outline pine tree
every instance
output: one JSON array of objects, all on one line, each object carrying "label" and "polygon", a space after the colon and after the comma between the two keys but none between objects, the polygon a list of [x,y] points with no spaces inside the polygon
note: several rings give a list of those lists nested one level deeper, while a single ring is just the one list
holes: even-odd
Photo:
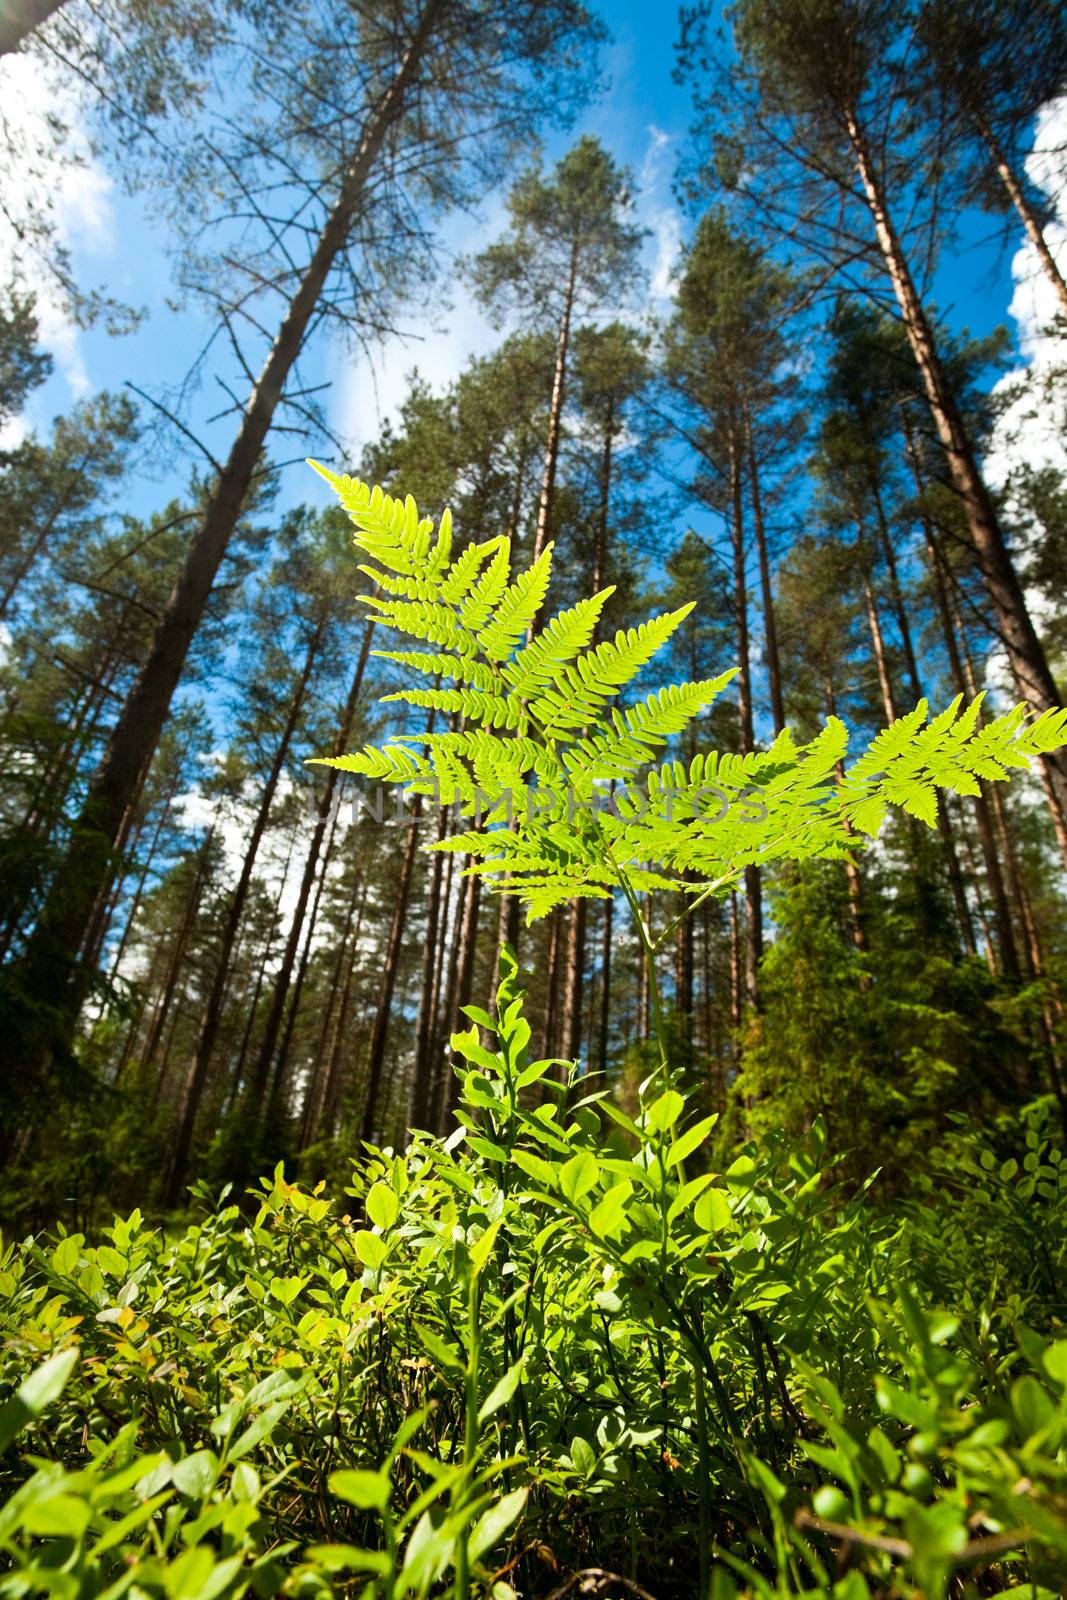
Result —
[{"label": "pine tree", "polygon": [[630,182],[595,138],[586,135],[562,158],[549,179],[536,167],[513,188],[507,201],[512,225],[507,236],[481,253],[472,264],[472,278],[479,298],[499,321],[518,316],[526,327],[555,331],[556,350],[533,549],[536,560],[554,532],[555,499],[573,325],[576,320],[617,303],[633,286],[641,232],[626,218]]},{"label": "pine tree", "polygon": [[[576,0],[510,7],[502,36],[500,19],[463,0],[427,0],[417,11],[397,0],[386,17],[370,18],[354,35],[337,13],[317,18],[323,32],[308,36],[303,8],[293,8],[282,40],[289,51],[257,57],[263,100],[257,115],[229,129],[237,143],[204,169],[206,182],[225,192],[241,215],[259,208],[262,250],[279,252],[269,275],[261,252],[224,285],[212,271],[198,281],[232,334],[239,303],[248,329],[246,296],[268,276],[283,304],[275,331],[240,414],[231,449],[215,473],[199,525],[139,676],[126,697],[75,824],[68,849],[8,993],[18,1021],[18,1075],[26,1082],[40,1078],[50,1056],[70,1057],[70,1043],[89,977],[77,958],[94,905],[111,876],[116,838],[145,767],[156,744],[217,574],[252,486],[264,445],[302,350],[316,327],[330,314],[350,328],[371,310],[368,285],[356,265],[371,224],[367,202],[372,181],[397,197],[404,219],[405,260],[414,265],[401,172],[417,167],[421,193],[433,202],[454,201],[475,191],[486,176],[490,144],[494,179],[499,173],[500,145],[514,149],[548,112],[565,113],[581,79],[565,72],[598,31]],[[273,214],[279,169],[290,183],[295,169],[313,170],[295,202],[299,218],[310,203],[319,215],[297,259],[279,238]],[[322,129],[317,119],[317,81],[322,74],[351,94],[344,114]],[[294,93],[293,51],[311,64],[304,97]],[[269,105],[278,118],[265,139],[261,111]],[[341,68],[333,47],[344,39],[352,58]],[[454,159],[462,128],[467,162]],[[313,51],[328,40],[331,48],[319,61]]]},{"label": "pine tree", "polygon": [[[892,291],[951,484],[962,509],[1019,693],[1038,713],[1059,703],[1058,692],[993,500],[980,468],[976,441],[969,429],[943,353],[933,313],[920,292],[919,263],[937,248],[942,149],[937,131],[914,119],[909,102],[910,66],[897,8],[879,0],[742,0],[730,13],[737,58],[723,96],[698,87],[705,131],[719,135],[719,144],[702,162],[697,182],[726,173],[748,205],[761,208],[764,220],[832,270],[855,272],[857,260],[878,269]],[[686,13],[685,66],[699,78],[705,55],[705,12]],[[1061,812],[1067,814],[1067,760],[1060,754],[1046,761],[1048,780]],[[915,258],[913,204],[926,219],[921,256]]]}]

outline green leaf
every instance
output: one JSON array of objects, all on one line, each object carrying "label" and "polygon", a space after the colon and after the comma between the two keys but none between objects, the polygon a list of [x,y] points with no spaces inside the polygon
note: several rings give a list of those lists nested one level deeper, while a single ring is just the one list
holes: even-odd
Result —
[{"label": "green leaf", "polygon": [[26,1531],[37,1536],[64,1537],[77,1541],[82,1537],[89,1525],[92,1515],[91,1507],[87,1501],[72,1494],[60,1492],[31,1500],[24,1510],[21,1520]]},{"label": "green leaf", "polygon": [[526,1502],[528,1492],[526,1488],[518,1488],[504,1495],[479,1518],[470,1535],[468,1548],[471,1561],[476,1562],[497,1545],[521,1515]]},{"label": "green leaf", "polygon": [[442,1339],[436,1332],[419,1323],[414,1323],[415,1333],[423,1347],[432,1358],[446,1371],[461,1373],[465,1370],[466,1362],[458,1348]]},{"label": "green leaf", "polygon": [[706,1141],[707,1137],[718,1121],[718,1114],[716,1113],[701,1120],[684,1133],[676,1138],[669,1147],[665,1159],[665,1163],[668,1169],[683,1162]]},{"label": "green leaf", "polygon": [[391,1495],[391,1481],[385,1472],[351,1468],[335,1470],[328,1476],[328,1487],[333,1495],[361,1509],[383,1511],[389,1503]]},{"label": "green leaf", "polygon": [[366,1266],[373,1270],[380,1268],[388,1253],[388,1248],[381,1236],[365,1230],[360,1230],[355,1233],[353,1240],[354,1247],[359,1258]]},{"label": "green leaf", "polygon": [[647,1127],[654,1132],[664,1132],[673,1127],[684,1109],[685,1102],[683,1096],[675,1090],[669,1088],[655,1100],[647,1109],[645,1118]]},{"label": "green leaf", "polygon": [[18,1432],[38,1415],[61,1394],[77,1362],[79,1354],[77,1347],[71,1347],[52,1356],[23,1382],[15,1394],[0,1410],[0,1451],[4,1450]]},{"label": "green leaf", "polygon": [[728,1197],[721,1188],[712,1186],[705,1189],[696,1200],[693,1210],[693,1218],[697,1227],[709,1233],[722,1231],[733,1227],[734,1220]]},{"label": "green leaf", "polygon": [[485,1422],[499,1409],[510,1402],[517,1389],[522,1377],[525,1361],[524,1357],[513,1364],[494,1386],[480,1407],[478,1414],[478,1424]]},{"label": "green leaf", "polygon": [[369,1191],[365,1203],[367,1215],[376,1226],[384,1230],[393,1226],[399,1214],[400,1206],[399,1198],[391,1186],[382,1182],[376,1182]]},{"label": "green leaf", "polygon": [[217,1481],[220,1461],[213,1451],[202,1449],[178,1460],[172,1468],[171,1480],[177,1490],[188,1499],[201,1499],[211,1491]]},{"label": "green leaf", "polygon": [[599,1176],[599,1167],[595,1157],[587,1150],[580,1150],[559,1169],[558,1178],[561,1191],[570,1200],[575,1203],[596,1184]]}]

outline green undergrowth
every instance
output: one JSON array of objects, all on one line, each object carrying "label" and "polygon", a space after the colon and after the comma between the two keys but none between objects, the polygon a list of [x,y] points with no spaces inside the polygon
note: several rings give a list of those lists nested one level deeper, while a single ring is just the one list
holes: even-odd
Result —
[{"label": "green undergrowth", "polygon": [[249,1207],[198,1192],[202,1216],[175,1236],[133,1214],[91,1241],[61,1232],[10,1245],[0,1260],[0,1595],[228,1600],[241,1595],[398,1597],[581,1594],[687,1597],[1060,1595],[1067,1572],[1067,1163],[1043,1104],[986,1135],[962,1125],[929,1160],[927,1187],[891,1208],[839,1184],[819,1125],[798,1143],[770,1136],[712,1170],[713,1118],[697,1120],[676,1088],[647,1096],[636,1120],[584,1083],[560,1084],[556,1064],[527,1060],[529,1032],[509,966],[492,1016],[477,1011],[456,1044],[466,1061],[460,1129],[446,1141],[418,1135],[406,1152],[374,1151],[358,1162],[342,1201],[272,1175]]}]

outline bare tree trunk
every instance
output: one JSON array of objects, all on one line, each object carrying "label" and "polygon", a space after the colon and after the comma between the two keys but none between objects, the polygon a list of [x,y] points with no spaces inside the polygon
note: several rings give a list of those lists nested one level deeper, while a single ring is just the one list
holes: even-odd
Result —
[{"label": "bare tree trunk", "polygon": [[598,1070],[602,1073],[607,1070],[610,1020],[612,945],[614,903],[613,896],[604,901],[601,954],[601,982],[600,986],[596,1057]]},{"label": "bare tree trunk", "polygon": [[[327,1005],[306,1091],[298,1142],[301,1151],[317,1139],[324,1107],[334,1096],[331,1092],[336,1072],[340,1039],[343,1035],[353,972],[369,885],[369,877],[362,873],[354,881],[327,996]],[[343,985],[341,978],[342,970],[345,974]]]},{"label": "bare tree trunk", "polygon": [[[885,267],[895,293],[909,343],[920,374],[932,418],[946,457],[949,474],[969,529],[997,621],[997,626],[1022,695],[1036,713],[1058,707],[1060,698],[1016,572],[947,375],[942,364],[931,326],[917,291],[856,115],[846,110],[848,134]],[[1045,758],[1043,766],[1061,815],[1067,815],[1067,758],[1062,751]]]},{"label": "bare tree trunk", "polygon": [[[141,1055],[142,1061],[148,1065],[153,1064],[160,1046],[169,1011],[172,1005],[187,946],[201,903],[218,817],[217,811],[199,853],[195,876],[166,969],[159,1000],[153,1014]],[[128,1042],[129,1047],[120,1063],[116,1077],[120,1076],[132,1051],[133,1037],[132,1032]]]},{"label": "bare tree trunk", "polygon": [[582,1035],[582,1010],[585,956],[585,942],[587,901],[579,896],[571,903],[569,910],[563,1009],[561,1055],[567,1061],[577,1061],[581,1053]]},{"label": "bare tree trunk", "polygon": [[[164,1204],[176,1205],[183,1186],[194,1129],[220,1025],[233,956],[260,845],[268,823],[278,785],[299,718],[321,640],[321,625],[310,638],[301,672],[276,749],[245,850],[242,866],[229,906],[222,933],[210,992],[206,1003],[195,1048],[179,1094],[174,1137],[164,1191]],[[258,1115],[259,1106],[253,1100],[253,1111]]]},{"label": "bare tree trunk", "polygon": [[[732,513],[730,519],[734,574],[734,601],[739,677],[739,749],[743,756],[754,750],[754,725],[748,621],[748,606],[745,564],[742,489],[741,442],[737,426],[731,425],[729,442],[729,469]],[[744,874],[746,915],[745,920],[744,986],[746,1004],[753,1010],[759,1010],[758,969],[763,949],[761,876],[758,866],[748,866]]]},{"label": "bare tree trunk", "polygon": [[557,1016],[560,960],[559,952],[561,941],[561,912],[559,906],[550,914],[549,929],[549,939],[546,963],[546,991],[540,1056],[544,1058],[556,1056],[559,1033]]},{"label": "bare tree trunk", "polygon": [[[905,447],[918,497],[919,513],[951,676],[956,693],[975,698],[976,688],[973,677],[966,674],[961,653],[962,644],[961,619],[950,601],[941,551],[932,526],[922,507],[923,483],[918,453],[911,428],[905,413],[903,420]],[[989,807],[989,785],[980,780],[982,792],[971,799],[987,883],[992,900],[1001,970],[1006,976],[1016,976],[1018,965],[1011,915],[992,828]],[[992,941],[987,938],[987,950],[992,951]]]},{"label": "bare tree trunk", "polygon": [[1037,254],[1043,270],[1058,297],[1062,314],[1067,315],[1067,281],[1061,273],[1049,247],[1038,215],[1027,194],[1023,183],[1013,169],[991,126],[980,113],[975,118],[976,127],[987,148],[992,163],[1022,223],[1028,238]]},{"label": "bare tree trunk", "polygon": [[534,562],[541,556],[548,541],[555,498],[555,489],[561,438],[571,322],[577,280],[578,246],[576,241],[572,250],[558,335],[542,481],[536,521],[533,555]]},{"label": "bare tree trunk", "polygon": [[[264,1085],[266,1092],[266,1113],[271,1114],[282,1075],[280,1071],[272,1073],[274,1058],[301,940],[308,903],[317,873],[320,855],[333,808],[339,775],[338,769],[328,768],[324,790],[306,857],[296,904],[279,971],[275,978],[272,997],[258,1059],[253,1070],[253,1080]],[[373,623],[368,621],[342,718],[331,752],[333,757],[342,756],[349,741],[370,649]]]},{"label": "bare tree trunk", "polygon": [[[426,1129],[430,1127],[435,1059],[433,1048],[436,1016],[435,995],[446,944],[447,924],[447,900],[445,906],[445,917],[441,916],[444,855],[436,851],[432,857],[421,970],[420,997],[416,1024],[412,1087],[408,1115],[408,1127]],[[439,805],[436,826],[436,842],[442,842],[448,833],[449,809]]]},{"label": "bare tree trunk", "polygon": [[363,1107],[360,1122],[360,1139],[372,1143],[376,1130],[376,1123],[391,1009],[402,951],[403,939],[417,847],[421,812],[421,795],[414,802],[386,952],[375,1020],[368,1051]]},{"label": "bare tree trunk", "polygon": [[15,1004],[24,1017],[12,1066],[20,1082],[39,1077],[49,1053],[65,1056],[91,976],[76,960],[97,895],[112,871],[115,839],[143,766],[154,750],[217,573],[241,513],[284,387],[302,348],[331,269],[345,248],[351,225],[389,131],[403,111],[417,67],[445,0],[427,0],[412,40],[393,79],[374,110],[249,399],[235,441],[210,493],[202,524],[189,545],[179,578],[157,629],[149,654],[122,708],[73,830],[71,841],[28,946],[15,987]]},{"label": "bare tree trunk", "polygon": [[322,870],[319,875],[307,923],[301,955],[275,1063],[275,1078],[278,1094],[284,1090],[293,1035],[312,953],[312,944],[329,864],[332,859],[338,819],[336,810],[330,824],[330,829],[324,849]]},{"label": "bare tree trunk", "polygon": [[768,674],[770,700],[775,734],[781,733],[785,725],[785,717],[775,611],[757,462],[750,414],[746,405],[744,414],[753,522],[759,562],[762,606],[764,619],[764,640]]},{"label": "bare tree trunk", "polygon": [[64,4],[66,0],[3,0],[0,4],[0,56],[14,52],[32,32],[41,26]]},{"label": "bare tree trunk", "polygon": [[437,1042],[437,1081],[434,1098],[435,1125],[437,1132],[443,1135],[450,1131],[450,1120],[457,1103],[459,1084],[456,1074],[450,1070],[450,1038],[460,1027],[462,1007],[470,1003],[477,943],[482,880],[478,875],[465,879],[459,935],[455,943],[458,955],[457,972],[445,1016],[445,1037]]},{"label": "bare tree trunk", "polygon": [[[844,860],[853,944],[859,954],[866,954],[869,948],[863,912],[862,882],[855,858],[851,854]],[[824,659],[822,667],[822,679],[827,717],[837,717],[836,697],[830,672]],[[838,783],[843,784],[845,780],[845,770],[843,760],[835,764]],[[860,981],[860,988],[865,991],[870,987],[870,976],[864,973]],[[855,833],[849,822],[846,829],[850,835]]]}]

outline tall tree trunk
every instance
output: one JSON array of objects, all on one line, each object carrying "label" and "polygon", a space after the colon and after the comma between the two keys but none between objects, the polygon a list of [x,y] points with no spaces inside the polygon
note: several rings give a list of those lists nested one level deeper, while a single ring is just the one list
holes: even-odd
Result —
[{"label": "tall tree trunk", "polygon": [[66,0],[0,0],[0,56],[14,52],[30,34],[46,22],[51,15],[61,8]]},{"label": "tall tree trunk", "polygon": [[585,973],[585,941],[587,914],[587,901],[580,897],[574,900],[569,908],[567,948],[566,952],[561,1054],[564,1060],[577,1061],[581,1053],[583,988]]},{"label": "tall tree trunk", "polygon": [[[246,846],[241,870],[224,921],[210,992],[207,998],[195,1048],[179,1093],[174,1137],[164,1191],[164,1204],[176,1205],[183,1187],[194,1129],[219,1029],[234,952],[259,849],[299,719],[321,641],[321,624],[309,641],[302,669],[276,749]],[[253,1112],[258,1116],[258,1107],[253,1103]]]},{"label": "tall tree trunk", "polygon": [[558,1023],[560,948],[562,942],[561,911],[558,906],[550,915],[548,946],[545,968],[546,976],[546,988],[540,1056],[543,1058],[558,1056],[559,1027]]},{"label": "tall tree trunk", "polygon": [[[739,672],[739,749],[743,756],[754,750],[754,720],[748,621],[748,603],[745,564],[742,486],[742,437],[736,420],[731,426],[729,438],[729,474],[732,512],[730,520],[733,557],[735,623]],[[758,866],[748,866],[744,874],[746,915],[745,920],[744,983],[746,1005],[753,1010],[759,1010],[758,970],[763,948],[761,875]]]},{"label": "tall tree trunk", "polygon": [[[570,904],[564,991],[561,1055],[567,1060],[577,1060],[581,1051],[583,989],[585,982],[587,914],[587,900],[577,896]],[[604,585],[607,565],[615,419],[614,404],[609,396],[600,455],[599,495],[591,575],[591,589],[594,594],[600,592]],[[591,641],[594,646],[598,643],[601,629],[598,618]]]},{"label": "tall tree trunk", "polygon": [[240,516],[284,387],[303,345],[331,270],[346,246],[349,230],[390,130],[403,111],[410,86],[445,0],[428,0],[398,70],[372,114],[249,399],[230,453],[212,488],[200,529],[191,541],[181,571],[144,664],[125,701],[72,833],[70,844],[29,943],[12,995],[21,1019],[13,1069],[23,1084],[40,1076],[48,1053],[65,1055],[91,976],[76,960],[96,898],[112,870],[115,839],[143,765],[154,750],[217,573]]},{"label": "tall tree trunk", "polygon": [[[429,1129],[431,1125],[435,1058],[433,1048],[436,1017],[435,995],[446,945],[447,923],[447,900],[442,918],[442,883],[445,860],[442,852],[433,852],[430,866],[430,880],[421,969],[420,994],[415,1034],[415,1044],[408,1124],[411,1129]],[[449,815],[448,807],[439,806],[436,824],[436,842],[442,842],[447,834]]]},{"label": "tall tree trunk", "polygon": [[[902,588],[891,531],[877,477],[872,477],[870,486],[879,534],[879,541],[889,582],[891,604],[901,641],[910,692],[916,702],[923,699],[923,688]],[[937,807],[937,824],[943,846],[958,923],[966,954],[972,957],[977,954],[977,943],[957,847],[952,815],[944,799]]]},{"label": "tall tree trunk", "polygon": [[[282,1025],[309,902],[327,829],[332,813],[339,775],[338,768],[328,768],[324,791],[318,806],[316,820],[304,865],[296,903],[279,971],[274,980],[271,1002],[257,1061],[253,1070],[253,1081],[264,1089],[268,1116],[272,1111],[281,1074],[272,1072],[279,1033]],[[349,742],[370,649],[373,625],[369,620],[365,626],[362,643],[341,721],[331,752],[334,757],[344,754]]]},{"label": "tall tree trunk", "polygon": [[374,1025],[368,1050],[363,1106],[360,1121],[360,1139],[372,1143],[375,1134],[390,1015],[403,946],[403,938],[417,849],[421,808],[421,795],[414,802],[396,895],[390,933],[386,951]]},{"label": "tall tree trunk", "polygon": [[325,1105],[337,1099],[334,1090],[340,1045],[347,1013],[355,961],[370,881],[367,873],[355,876],[327,994],[327,1003],[305,1097],[298,1142],[299,1149],[303,1150],[317,1138]]},{"label": "tall tree trunk", "polygon": [[596,1061],[599,1072],[603,1073],[607,1071],[610,1023],[612,948],[614,901],[610,896],[603,904],[603,916],[601,950],[601,978],[598,1016]]},{"label": "tall tree trunk", "polygon": [[[853,944],[859,954],[867,954],[869,947],[863,911],[862,883],[855,857],[850,855],[844,860]],[[837,717],[837,703],[831,674],[825,659],[822,665],[822,678],[824,698],[827,718]],[[838,783],[843,784],[845,780],[845,770],[843,760],[835,764]],[[860,981],[860,988],[865,991],[870,987],[870,977],[865,972]],[[846,829],[850,835],[855,833],[849,822]]]},{"label": "tall tree trunk", "polygon": [[278,1048],[274,1072],[276,1089],[272,1088],[272,1094],[283,1092],[288,1070],[288,1065],[294,1031],[312,953],[313,940],[330,862],[333,858],[333,851],[337,830],[338,813],[335,809],[324,849],[322,870],[319,874],[310,911],[307,918],[305,936],[285,1022]]},{"label": "tall tree trunk", "polygon": [[145,887],[153,866],[163,830],[169,818],[173,801],[176,796],[177,780],[166,795],[150,840],[148,844],[123,926],[122,933],[112,958],[108,976],[108,985],[113,985],[117,979],[137,918],[143,899]]},{"label": "tall tree trunk", "polygon": [[[916,491],[918,512],[953,685],[957,694],[975,698],[976,686],[965,672],[961,650],[963,643],[960,618],[950,597],[942,553],[932,525],[923,507],[924,486],[918,450],[912,429],[905,411],[902,418],[905,449]],[[1000,969],[1006,976],[1013,977],[1019,971],[1010,909],[994,835],[989,805],[990,786],[980,779],[981,793],[972,797],[972,806],[997,932],[996,944]],[[992,950],[992,942],[987,939],[987,949]]]},{"label": "tall tree trunk", "polygon": [[[141,1061],[147,1065],[153,1065],[160,1047],[169,1012],[174,1000],[188,942],[200,908],[207,876],[211,850],[218,822],[218,810],[199,852],[193,883],[183,912],[182,921],[168,961],[160,994],[141,1053]],[[124,1070],[128,1054],[120,1061],[119,1074]],[[130,1044],[132,1049],[133,1037],[131,1033]]]},{"label": "tall tree trunk", "polygon": [[758,554],[764,627],[764,641],[773,724],[776,735],[783,731],[785,720],[780,661],[774,599],[762,506],[762,498],[751,417],[746,403],[744,414],[750,492],[753,516],[753,524]]},{"label": "tall tree trunk", "polygon": [[548,541],[555,500],[555,490],[562,431],[562,420],[572,318],[578,270],[578,245],[576,241],[572,248],[558,335],[541,487],[536,520],[533,556],[535,561],[541,556]]},{"label": "tall tree trunk", "polygon": [[437,1041],[437,1080],[434,1093],[435,1130],[443,1136],[451,1131],[450,1122],[458,1101],[459,1079],[450,1066],[450,1037],[459,1029],[462,1018],[462,1008],[471,1001],[478,931],[482,880],[479,875],[464,879],[464,890],[458,938],[454,942],[457,955],[457,970],[445,1014],[445,1036]]},{"label": "tall tree trunk", "polygon": [[[918,294],[859,123],[854,113],[846,108],[845,119],[852,150],[887,273],[894,291],[912,352],[918,368],[934,425],[945,453],[949,474],[968,526],[1014,676],[1027,703],[1038,713],[1057,707],[1061,701],[986,486],[979,471],[975,454],[936,344],[931,324]],[[1043,766],[1061,815],[1067,816],[1067,757],[1062,750],[1044,759]]]},{"label": "tall tree trunk", "polygon": [[[1007,977],[1018,976],[1018,963],[1011,914],[992,826],[989,805],[989,786],[981,781],[981,794],[972,797],[972,805],[987,884],[992,902],[1000,970]],[[953,683],[956,693],[973,700],[976,696],[976,686],[966,673],[957,636],[958,616],[954,615],[947,588],[940,550],[928,519],[921,515],[931,574]],[[912,441],[908,438],[907,445],[918,490],[922,488],[917,459]]]},{"label": "tall tree trunk", "polygon": [[1023,182],[1013,169],[991,126],[981,113],[976,113],[974,120],[979,133],[987,148],[992,163],[1022,223],[1027,236],[1039,259],[1042,268],[1058,298],[1062,315],[1067,316],[1067,281],[1060,271],[1047,242],[1040,219],[1026,192]]}]

